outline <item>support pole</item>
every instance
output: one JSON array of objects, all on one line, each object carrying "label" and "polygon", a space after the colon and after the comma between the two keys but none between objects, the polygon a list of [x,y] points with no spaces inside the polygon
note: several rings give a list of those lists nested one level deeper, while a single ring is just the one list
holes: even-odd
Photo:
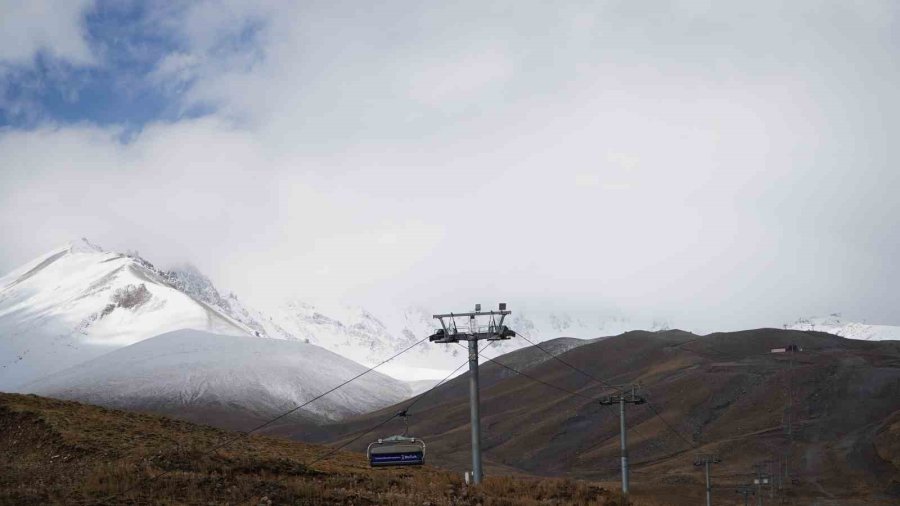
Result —
[{"label": "support pole", "polygon": [[705,467],[706,489],[706,506],[711,506],[711,494],[710,471],[710,461],[708,458],[705,462]]},{"label": "support pole", "polygon": [[762,475],[758,473],[758,477],[756,485],[757,505],[758,506],[762,506],[763,503],[762,498]]},{"label": "support pole", "polygon": [[[694,464],[696,466],[702,466],[705,474],[705,484],[706,506],[711,506],[711,492],[712,488],[711,479],[711,473],[710,469],[712,464],[716,464],[721,462],[721,460],[717,455],[709,454],[701,454],[695,459]],[[741,490],[737,490],[740,494]]]},{"label": "support pole", "polygon": [[477,485],[481,483],[483,475],[482,469],[481,452],[480,423],[480,402],[479,383],[478,360],[478,344],[476,340],[469,340],[468,345],[469,349],[470,397],[471,430],[472,462],[473,483]]},{"label": "support pole", "polygon": [[623,395],[620,399],[620,432],[621,454],[621,468],[622,490],[623,495],[627,498],[629,491],[628,460],[627,451],[627,437],[625,413],[625,396]]},{"label": "support pole", "polygon": [[642,404],[646,402],[644,398],[636,393],[636,385],[630,385],[630,393],[624,388],[610,386],[618,390],[618,394],[607,396],[599,400],[599,404],[609,406],[619,404],[620,410],[620,440],[622,493],[626,500],[629,493],[629,477],[627,443],[627,430],[625,413],[625,409],[626,404]]},{"label": "support pole", "polygon": [[738,493],[742,495],[744,500],[744,506],[748,506],[748,499],[751,494],[753,494],[753,485],[740,485],[736,491]]},{"label": "support pole", "polygon": [[[473,485],[479,485],[483,478],[482,456],[480,430],[480,409],[479,376],[478,371],[479,363],[478,340],[485,340],[493,341],[509,339],[517,334],[503,324],[505,317],[512,313],[506,309],[506,303],[500,303],[498,311],[481,311],[481,304],[475,304],[475,312],[440,314],[434,315],[435,319],[439,320],[441,328],[428,338],[432,342],[450,344],[456,344],[463,340],[468,341],[469,363],[469,372],[472,463],[471,477]],[[468,332],[460,331],[456,324],[455,318],[467,317],[469,321]],[[477,317],[491,317],[488,326],[478,326]]]}]

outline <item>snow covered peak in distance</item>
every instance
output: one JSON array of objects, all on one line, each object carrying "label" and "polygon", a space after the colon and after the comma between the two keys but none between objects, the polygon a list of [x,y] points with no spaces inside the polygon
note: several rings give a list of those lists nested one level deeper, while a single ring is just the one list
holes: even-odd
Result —
[{"label": "snow covered peak in distance", "polygon": [[793,323],[784,326],[788,329],[807,331],[816,331],[829,333],[850,339],[867,340],[900,340],[900,326],[877,325],[847,321],[843,319],[839,313],[834,313],[826,317],[808,318],[799,319]]},{"label": "snow covered peak in distance", "polygon": [[254,330],[213,306],[195,298],[173,286],[166,274],[142,258],[106,251],[82,238],[50,252],[0,278],[0,390],[10,391],[26,382],[153,336],[175,330],[188,328],[230,335],[251,335]]},{"label": "snow covered peak in distance", "polygon": [[[431,333],[400,332],[390,328],[378,318],[363,308],[339,305],[325,308],[292,298],[271,312],[273,322],[290,334],[311,343],[319,345],[353,360],[372,367],[400,351],[409,347]],[[454,350],[429,350],[429,344],[422,343],[400,357],[380,367],[380,371],[411,381],[440,378],[447,374],[447,356],[454,357]]]},{"label": "snow covered peak in distance", "polygon": [[[330,306],[316,305],[296,300],[290,300],[271,312],[272,318],[285,331],[366,365],[373,366],[432,334],[438,324],[433,318],[434,312],[421,307],[409,307],[404,310],[383,313],[377,316],[362,308],[350,306]],[[638,328],[648,329],[621,317],[575,317],[566,313],[527,313],[513,310],[513,314],[507,321],[508,326],[534,342],[561,337],[575,337],[586,339],[615,335]],[[437,344],[426,341],[380,367],[379,371],[410,381],[441,379],[466,361],[467,353],[463,346],[448,344]],[[484,356],[491,358],[531,345],[524,337],[484,344]]]},{"label": "snow covered peak in distance", "polygon": [[198,301],[210,306],[246,327],[252,336],[282,339],[296,339],[299,337],[292,334],[280,326],[266,315],[246,305],[233,292],[223,296],[213,284],[201,271],[191,264],[184,264],[163,273],[164,277],[174,287]]}]

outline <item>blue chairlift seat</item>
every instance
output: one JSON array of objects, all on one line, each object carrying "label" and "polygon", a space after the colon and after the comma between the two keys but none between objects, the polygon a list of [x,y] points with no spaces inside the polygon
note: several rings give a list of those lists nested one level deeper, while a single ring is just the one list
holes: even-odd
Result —
[{"label": "blue chairlift seat", "polygon": [[371,467],[412,466],[425,464],[425,443],[420,439],[402,436],[392,436],[384,439],[380,439],[368,445],[367,456]]}]

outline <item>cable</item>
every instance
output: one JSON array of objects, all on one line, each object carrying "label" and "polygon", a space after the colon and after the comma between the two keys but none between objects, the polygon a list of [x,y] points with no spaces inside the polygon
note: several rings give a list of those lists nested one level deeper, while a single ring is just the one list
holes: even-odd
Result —
[{"label": "cable", "polygon": [[[363,431],[357,433],[356,437],[338,446],[333,448],[325,454],[309,462],[305,467],[310,467],[319,462],[325,460],[344,448],[355,442],[364,436],[380,428],[397,417],[402,413],[407,413],[413,406],[440,386],[455,376],[458,371],[468,364],[468,360],[461,364],[444,378],[427,390],[419,394],[403,409],[397,412],[381,422]],[[285,476],[271,483],[276,485],[290,476]],[[489,346],[494,343],[490,343]]]},{"label": "cable", "polygon": [[305,466],[309,467],[318,462],[325,460],[347,446],[348,446],[358,440],[363,436],[378,429],[399,416],[402,411],[392,415],[388,418],[374,426],[361,432],[354,438],[336,447],[334,447],[328,452],[322,456],[311,461]]},{"label": "cable", "polygon": [[354,438],[347,442],[339,446],[334,448],[328,453],[310,462],[307,466],[310,466],[318,462],[326,459],[338,451],[348,446],[359,439],[363,436],[379,428],[400,415],[402,413],[406,413],[420,400],[444,383],[450,379],[462,368],[468,364],[468,360],[455,369],[443,379],[430,388],[426,391],[416,396],[410,404],[381,423],[359,434]]},{"label": "cable", "polygon": [[[427,336],[374,366],[369,368],[362,372],[325,392],[249,430],[232,437],[217,445],[202,454],[196,458],[201,458],[215,452],[220,449],[273,423],[278,420],[283,418],[339,389],[353,381],[365,375],[388,362],[412,349],[428,339]],[[163,476],[168,474],[173,470],[169,469],[162,472],[148,479],[142,479],[135,484],[121,492],[112,495],[106,499],[107,501],[129,492],[149,481],[152,482]]]},{"label": "cable", "polygon": [[[484,355],[479,350],[479,355],[487,360],[536,382],[574,396],[578,396],[593,401],[597,400],[595,398],[548,383]],[[669,458],[676,455],[684,452],[686,450],[677,450],[663,456],[636,462],[630,465],[634,466],[646,464]],[[600,383],[602,381],[561,360],[559,361],[582,373]],[[676,431],[651,407],[655,414],[674,432],[680,437],[684,438]],[[552,357],[556,358],[555,356],[539,346],[534,345]],[[636,426],[630,430],[643,436]],[[697,447],[685,439],[692,448]],[[617,386],[607,385],[610,387],[619,390]],[[610,468],[608,471],[618,470]],[[527,338],[526,341],[531,342]]]},{"label": "cable", "polygon": [[552,353],[529,339],[521,333],[517,333],[517,335],[533,346],[544,352],[552,358],[567,366],[585,376],[599,383],[603,386],[617,390],[621,390],[620,388],[583,370],[565,361],[558,356]]},{"label": "cable", "polygon": [[[553,354],[536,343],[533,342],[520,333],[517,335],[558,361],[587,377],[605,386],[612,388],[619,389],[619,388],[584,371],[572,365]],[[686,442],[691,448],[698,448],[696,444],[686,438],[678,431],[666,420],[661,415],[648,399],[645,398],[647,404],[655,416],[659,418],[665,425],[671,431],[682,440]]]},{"label": "cable", "polygon": [[[477,353],[487,360],[496,364],[533,381],[566,393],[570,395],[577,396],[591,400],[595,400],[594,398],[577,392],[568,390],[564,388],[546,382],[523,372],[515,369],[492,358],[486,356],[482,354],[482,350]],[[460,344],[460,346],[466,347],[465,346]]]},{"label": "cable", "polygon": [[278,416],[252,429],[241,435],[237,436],[230,441],[232,441],[244,435],[248,435],[261,429],[282,418],[283,418],[339,389],[353,381],[363,376],[408,351],[428,339],[428,336],[411,345],[403,350],[374,366],[345,381],[329,390]]},{"label": "cable", "polygon": [[669,429],[672,432],[682,440],[688,444],[692,448],[698,448],[699,446],[685,437],[677,430],[660,414],[656,408],[650,401],[651,400],[645,398],[646,403],[656,417],[660,419]]}]

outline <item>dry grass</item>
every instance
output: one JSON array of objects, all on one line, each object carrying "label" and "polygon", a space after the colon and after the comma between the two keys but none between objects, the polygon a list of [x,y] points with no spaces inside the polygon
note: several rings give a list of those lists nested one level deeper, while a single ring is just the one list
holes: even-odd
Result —
[{"label": "dry grass", "polygon": [[369,470],[363,455],[341,452],[311,467],[304,465],[327,452],[327,448],[268,437],[244,436],[218,451],[210,454],[209,449],[237,434],[157,416],[135,414],[33,396],[0,394],[0,504],[278,504],[417,505],[491,505],[621,504],[612,493],[593,483],[561,479],[490,477],[478,488],[464,486],[458,474],[429,467]]}]

